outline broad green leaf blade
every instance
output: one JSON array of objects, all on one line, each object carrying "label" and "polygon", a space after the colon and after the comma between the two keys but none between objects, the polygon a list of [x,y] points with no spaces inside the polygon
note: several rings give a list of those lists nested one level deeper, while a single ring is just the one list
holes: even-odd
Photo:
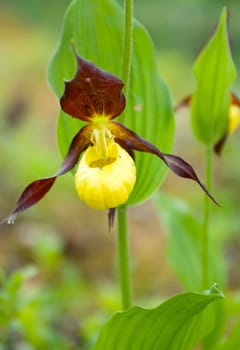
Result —
[{"label": "broad green leaf blade", "polygon": [[182,349],[182,343],[184,342],[185,346],[184,350],[188,350],[190,345],[195,344],[199,339],[196,332],[196,337],[194,340],[190,332],[189,337],[190,341],[188,342],[186,334],[187,329],[186,326],[188,324],[190,328],[193,327],[191,321],[196,322],[196,316],[200,317],[203,310],[211,303],[221,298],[221,294],[208,294],[186,293],[174,296],[159,306],[153,309],[145,309],[138,307],[134,307],[124,312],[120,312],[114,315],[103,328],[94,350],[121,350],[125,349],[132,350],[176,350]]},{"label": "broad green leaf blade", "polygon": [[[158,193],[155,196],[157,208],[162,219],[163,219],[166,226],[166,231],[168,235],[168,252],[170,261],[174,268],[183,286],[188,290],[201,291],[202,282],[201,265],[201,246],[202,228],[201,224],[184,202],[171,198],[166,195]],[[211,284],[216,282],[222,287],[225,285],[226,271],[224,262],[220,247],[218,242],[211,240],[209,250],[211,253],[209,257],[209,268],[210,266],[209,276]]]},{"label": "broad green leaf blade", "polygon": [[215,316],[212,308],[217,302],[222,303],[221,300],[209,305],[200,313],[194,316],[187,321],[183,326],[174,339],[171,345],[171,350],[182,350],[193,349],[194,345],[200,343],[203,338],[206,337],[213,328],[215,324]]},{"label": "broad green leaf blade", "polygon": [[[71,50],[71,41],[75,44],[78,54],[84,58],[93,62],[100,68],[108,71],[120,77],[122,58],[123,13],[121,7],[113,0],[77,0],[72,2],[66,13],[62,33],[58,47],[49,65],[48,78],[51,85],[58,98],[62,95],[64,88],[64,79],[70,79],[74,76],[76,68],[73,54]],[[154,57],[153,45],[148,35],[141,25],[134,21],[134,38],[133,57],[130,86],[126,109],[123,115],[118,120],[152,143],[156,145],[160,150],[167,153],[171,150],[174,128],[172,107],[168,91],[165,85],[159,77]],[[136,184],[127,204],[135,204],[148,198],[164,179],[167,170],[165,165],[160,160],[149,154],[136,153],[137,179]],[[61,151],[64,155],[73,137],[82,126],[82,122],[74,119],[61,112],[58,127],[58,137]]]},{"label": "broad green leaf blade", "polygon": [[[190,290],[201,291],[202,286],[201,261],[201,244],[202,227],[200,222],[192,213],[185,203],[167,196],[159,193],[155,196],[157,207],[160,215],[166,226],[166,231],[168,235],[168,253],[170,261],[176,272],[180,281],[186,290]],[[224,288],[226,281],[226,268],[219,244],[212,239],[209,243],[209,250],[211,253],[209,259],[209,267],[210,265],[209,277],[211,282],[216,282]],[[216,343],[220,336],[224,321],[225,315],[225,309],[221,302],[213,303],[210,313],[216,320],[210,334],[204,341],[206,349],[212,349],[212,346]]]},{"label": "broad green leaf blade", "polygon": [[216,344],[218,344],[223,332],[225,324],[226,324],[226,305],[220,301],[217,301],[217,302],[211,305],[213,313],[215,317],[215,321],[214,326],[211,331],[203,341],[204,347],[205,350],[210,350],[215,349]]},{"label": "broad green leaf blade", "polygon": [[197,87],[192,99],[191,106],[192,124],[195,134],[200,141],[211,146],[218,142],[225,133],[227,129],[228,117],[230,102],[230,92],[232,83],[236,76],[236,70],[233,62],[229,45],[226,20],[227,16],[226,9],[223,9],[219,24],[213,36],[200,54],[195,63],[194,68],[194,74],[196,79]]}]

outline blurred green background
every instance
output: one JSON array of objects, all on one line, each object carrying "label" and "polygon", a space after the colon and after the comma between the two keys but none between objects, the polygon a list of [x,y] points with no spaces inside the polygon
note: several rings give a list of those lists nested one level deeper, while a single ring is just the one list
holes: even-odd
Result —
[{"label": "blurred green background", "polygon": [[[6,225],[0,227],[0,265],[3,272],[2,283],[9,292],[5,306],[0,307],[0,318],[5,320],[0,326],[0,335],[10,344],[20,344],[17,349],[76,349],[90,349],[100,326],[111,313],[119,308],[119,298],[116,259],[115,232],[108,233],[106,212],[99,212],[88,208],[78,200],[70,174],[58,179],[52,191],[35,207],[19,216],[14,226]],[[32,180],[53,174],[62,160],[57,147],[55,131],[59,108],[58,102],[47,83],[46,74],[48,62],[56,47],[63,16],[69,0],[48,1],[32,0],[4,0],[0,6],[0,177],[0,218],[5,217],[13,208],[23,188]],[[195,57],[206,42],[218,20],[223,6],[228,5],[230,38],[235,63],[238,70],[240,59],[240,1],[176,0],[165,1],[153,0],[135,0],[135,15],[149,31],[154,41],[160,73],[168,85],[175,103],[194,89],[194,81],[191,70]],[[166,239],[165,230],[152,200],[129,210],[130,235],[134,296],[139,303],[154,305],[155,301],[181,290],[180,284],[166,256]],[[229,289],[239,292],[240,280],[238,268],[240,262],[239,217],[240,173],[239,156],[239,131],[226,144],[222,158],[215,158],[214,170],[214,193],[223,206],[222,210],[214,209],[213,222],[216,233],[224,242],[224,252],[229,276],[228,281]],[[175,152],[193,164],[202,179],[204,176],[204,149],[192,136],[188,111],[184,110],[176,114],[176,133]],[[197,187],[170,174],[162,189],[166,193],[186,200],[197,210],[202,210],[202,194]],[[234,91],[240,93],[239,79],[235,82]],[[18,273],[7,280],[4,274],[9,274]]]}]

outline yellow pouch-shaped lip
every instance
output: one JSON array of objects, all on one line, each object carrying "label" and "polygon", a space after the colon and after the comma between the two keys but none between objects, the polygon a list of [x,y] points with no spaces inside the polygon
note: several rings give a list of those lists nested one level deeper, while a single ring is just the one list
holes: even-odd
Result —
[{"label": "yellow pouch-shaped lip", "polygon": [[119,145],[111,139],[107,147],[107,154],[105,158],[102,158],[96,145],[92,146],[88,148],[80,161],[78,169],[75,176],[75,184],[78,195],[90,208],[101,209],[115,208],[127,201],[129,196],[133,189],[136,179],[136,170],[134,162],[130,155]]}]

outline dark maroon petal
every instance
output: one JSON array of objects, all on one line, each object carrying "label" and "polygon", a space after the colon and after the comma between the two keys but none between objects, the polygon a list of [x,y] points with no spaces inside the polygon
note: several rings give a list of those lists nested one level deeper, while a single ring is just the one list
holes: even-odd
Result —
[{"label": "dark maroon petal", "polygon": [[219,205],[214,198],[208,191],[203,183],[199,179],[194,170],[190,165],[181,158],[177,156],[163,153],[159,151],[156,147],[144,139],[139,136],[135,133],[124,126],[116,122],[109,123],[109,128],[112,132],[115,137],[115,141],[119,143],[122,147],[130,148],[138,151],[151,153],[157,156],[164,161],[167,166],[177,175],[181,177],[188,178],[197,182],[208,196],[213,200],[213,202]]},{"label": "dark maroon petal", "polygon": [[56,174],[50,177],[37,180],[28,185],[25,189],[21,195],[13,212],[0,223],[7,223],[13,223],[17,215],[40,201],[52,187],[57,177],[66,173],[72,169],[77,162],[82,151],[87,148],[90,142],[91,128],[93,128],[89,125],[85,125],[76,135],[72,141],[67,154],[60,168]]},{"label": "dark maroon petal", "polygon": [[223,148],[226,142],[228,137],[228,133],[225,133],[222,137],[214,146],[214,150],[215,154],[217,154],[219,156],[221,155]]},{"label": "dark maroon petal", "polygon": [[212,195],[207,189],[205,185],[200,181],[197,175],[191,165],[189,164],[181,158],[177,156],[168,154],[161,153],[161,156],[159,155],[172,171],[177,175],[181,177],[188,178],[197,182],[204,191],[213,202],[219,206],[221,205],[215,200],[215,199]]},{"label": "dark maroon petal", "polygon": [[183,99],[175,106],[174,111],[176,112],[180,109],[184,107],[188,107],[190,105],[192,97],[192,95],[189,95],[187,96]]},{"label": "dark maroon petal", "polygon": [[118,208],[109,208],[108,211],[108,225],[109,231],[111,231],[113,227],[115,218],[116,210]]},{"label": "dark maroon petal", "polygon": [[240,107],[240,100],[238,96],[236,94],[232,93],[231,94],[231,103],[232,105],[236,105]]},{"label": "dark maroon petal", "polygon": [[135,157],[134,150],[132,148],[128,147],[124,139],[117,138],[117,142],[121,147],[125,149],[132,159],[135,161]]},{"label": "dark maroon petal", "polygon": [[125,98],[122,92],[123,82],[113,75],[98,68],[93,64],[78,56],[74,49],[74,51],[77,63],[77,72],[72,80],[65,82],[65,90],[60,102],[63,111],[76,118],[86,121],[90,121],[96,114],[101,115],[103,114],[107,116],[111,119],[119,115],[125,107]]}]

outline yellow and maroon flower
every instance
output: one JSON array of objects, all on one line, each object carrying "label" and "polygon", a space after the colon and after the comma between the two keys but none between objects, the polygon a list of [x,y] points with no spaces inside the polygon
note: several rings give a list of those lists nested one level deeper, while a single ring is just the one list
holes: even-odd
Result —
[{"label": "yellow and maroon flower", "polygon": [[124,83],[115,76],[98,68],[94,64],[83,59],[75,53],[77,64],[77,72],[72,80],[65,82],[65,91],[59,102],[63,111],[73,117],[85,121],[86,125],[82,127],[73,139],[61,166],[56,175],[34,181],[26,187],[19,199],[13,212],[3,222],[13,223],[17,215],[35,204],[43,198],[53,185],[57,177],[68,172],[77,164],[81,154],[85,151],[79,163],[75,178],[76,191],[81,199],[92,208],[101,209],[109,209],[109,223],[113,222],[115,208],[126,202],[134,187],[136,176],[136,170],[134,160],[134,151],[147,152],[157,156],[178,176],[191,179],[197,182],[212,200],[216,202],[201,182],[192,167],[182,159],[176,156],[160,152],[156,147],[113,119],[117,117],[125,108],[125,98],[122,92]]},{"label": "yellow and maroon flower", "polygon": [[238,97],[234,94],[232,92],[231,97],[231,102],[229,108],[228,121],[227,128],[224,134],[220,140],[215,144],[214,149],[215,153],[219,155],[221,154],[223,147],[225,144],[229,136],[235,132],[235,131],[238,127],[240,123],[240,101]]},{"label": "yellow and maroon flower", "polygon": [[[220,155],[227,140],[229,136],[229,135],[233,134],[240,124],[240,100],[236,94],[232,93],[231,94],[230,103],[228,113],[228,121],[226,129],[224,134],[223,135],[213,147],[214,151],[217,155]],[[184,107],[189,107],[190,103],[191,103],[192,97],[191,95],[187,95],[175,108],[176,113],[179,109],[180,109]]]}]

